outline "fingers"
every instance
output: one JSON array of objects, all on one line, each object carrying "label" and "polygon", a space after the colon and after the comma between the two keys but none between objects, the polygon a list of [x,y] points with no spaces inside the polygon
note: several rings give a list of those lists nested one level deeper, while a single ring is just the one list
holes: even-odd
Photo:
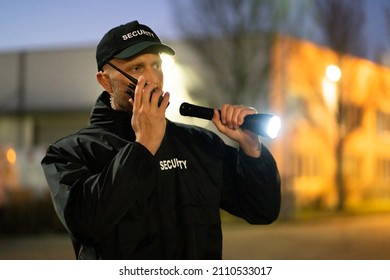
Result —
[{"label": "fingers", "polygon": [[166,98],[164,92],[160,89],[156,83],[146,82],[144,76],[140,76],[137,85],[135,89],[134,100],[133,105],[137,108],[144,106],[148,109],[150,106],[155,107],[155,106],[159,107],[160,104],[168,103],[169,102],[165,99],[169,99],[169,93]]},{"label": "fingers", "polygon": [[257,113],[256,110],[250,107],[243,106],[239,105],[234,105],[224,104],[221,108],[221,122],[225,125],[231,129],[235,130],[240,128],[239,127],[244,123],[244,118],[248,115]]}]

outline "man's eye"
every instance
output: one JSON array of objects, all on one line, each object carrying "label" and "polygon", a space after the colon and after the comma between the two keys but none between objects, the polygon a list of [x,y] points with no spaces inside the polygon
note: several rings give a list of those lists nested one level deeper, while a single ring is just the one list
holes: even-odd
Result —
[{"label": "man's eye", "polygon": [[132,72],[137,72],[141,71],[141,67],[137,66],[133,67],[131,69]]}]

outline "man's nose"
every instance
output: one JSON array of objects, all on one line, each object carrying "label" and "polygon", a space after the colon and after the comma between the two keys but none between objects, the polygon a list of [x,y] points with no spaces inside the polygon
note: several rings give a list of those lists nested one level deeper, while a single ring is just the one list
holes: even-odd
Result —
[{"label": "man's nose", "polygon": [[148,84],[153,83],[151,84],[156,84],[158,87],[159,83],[159,82],[157,78],[149,76],[145,76],[146,83]]},{"label": "man's nose", "polygon": [[146,83],[151,83],[156,84],[159,88],[161,85],[160,76],[156,73],[154,72],[156,71],[149,70],[144,72],[143,75],[145,77]]}]

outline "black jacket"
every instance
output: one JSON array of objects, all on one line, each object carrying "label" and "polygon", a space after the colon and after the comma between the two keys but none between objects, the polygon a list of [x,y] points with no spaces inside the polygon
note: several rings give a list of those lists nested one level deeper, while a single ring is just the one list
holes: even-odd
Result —
[{"label": "black jacket", "polygon": [[104,92],[98,99],[92,112],[90,125],[76,133],[60,140],[49,147],[42,164],[50,189],[55,209],[60,219],[71,235],[78,258],[127,259],[222,259],[222,237],[220,215],[220,208],[253,224],[269,224],[277,218],[280,207],[280,181],[275,161],[269,151],[263,146],[260,158],[256,159],[248,157],[235,148],[226,145],[216,134],[201,128],[168,121],[165,136],[160,148],[154,157],[142,144],[134,142],[135,136],[130,124],[131,114],[112,110],[109,105],[109,96]]}]

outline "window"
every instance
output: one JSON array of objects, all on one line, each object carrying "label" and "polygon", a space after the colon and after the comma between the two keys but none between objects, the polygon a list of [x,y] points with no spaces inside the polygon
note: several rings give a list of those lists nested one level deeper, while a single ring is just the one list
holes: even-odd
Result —
[{"label": "window", "polygon": [[344,161],[343,166],[343,171],[345,174],[347,176],[355,178],[359,178],[361,176],[362,172],[362,159],[354,156],[347,156]]},{"label": "window", "polygon": [[315,177],[320,175],[320,162],[317,156],[313,155],[295,155],[292,160],[293,166],[293,175],[296,177]]},{"label": "window", "polygon": [[376,125],[377,127],[377,132],[379,133],[390,132],[390,114],[381,111],[377,111],[376,115],[377,119]]},{"label": "window", "polygon": [[383,158],[377,160],[377,173],[378,179],[381,183],[382,182],[390,183],[390,159],[383,159]]},{"label": "window", "polygon": [[362,120],[363,110],[361,107],[351,104],[342,104],[342,109],[341,107],[342,113],[342,123],[345,127],[346,131],[351,131],[361,126]]}]

